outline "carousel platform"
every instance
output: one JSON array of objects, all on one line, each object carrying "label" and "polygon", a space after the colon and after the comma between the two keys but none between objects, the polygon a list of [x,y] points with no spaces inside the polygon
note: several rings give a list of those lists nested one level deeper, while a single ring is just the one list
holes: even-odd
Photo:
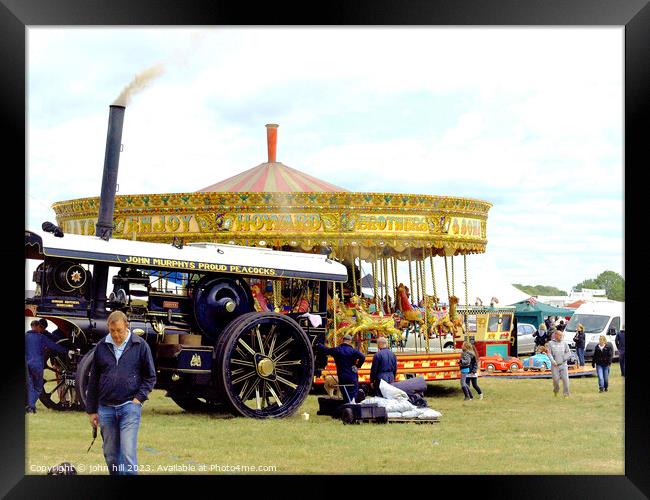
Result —
[{"label": "carousel platform", "polygon": [[[490,373],[483,371],[480,376],[484,377],[507,378],[514,379],[529,379],[542,378],[547,379],[552,378],[552,374],[550,370],[542,372],[538,370],[521,370],[514,372],[496,372]],[[571,368],[567,371],[570,378],[589,376],[594,376],[596,371],[595,368],[585,366],[581,368]]]}]

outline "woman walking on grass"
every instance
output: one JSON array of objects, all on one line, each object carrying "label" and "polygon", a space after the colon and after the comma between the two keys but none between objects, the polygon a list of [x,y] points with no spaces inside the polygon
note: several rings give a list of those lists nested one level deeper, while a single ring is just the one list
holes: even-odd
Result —
[{"label": "woman walking on grass", "polygon": [[461,377],[460,381],[464,396],[464,401],[469,401],[473,400],[473,396],[467,381],[474,379],[473,385],[482,400],[482,394],[477,384],[476,379],[471,377],[472,361],[476,364],[478,359],[475,348],[469,341],[465,341],[462,345],[462,350],[460,362],[460,369]]},{"label": "woman walking on grass", "polygon": [[592,359],[592,367],[596,367],[599,387],[599,392],[608,392],[608,382],[610,367],[613,356],[613,352],[611,347],[607,342],[605,335],[600,335],[599,339],[599,343],[596,347]]},{"label": "woman walking on grass", "polygon": [[576,328],[576,333],[573,339],[574,345],[575,343],[576,352],[579,362],[579,364],[582,368],[585,364],[585,360],[584,356],[585,350],[585,336],[584,327],[582,324],[578,324]]},{"label": "woman walking on grass", "polygon": [[[471,349],[470,353],[472,356],[469,372],[467,379],[472,385],[479,396],[479,400],[483,400],[483,395],[482,391],[478,385],[478,377],[479,357],[478,353],[474,344],[469,343]],[[470,391],[470,398],[471,396],[471,389]]]}]

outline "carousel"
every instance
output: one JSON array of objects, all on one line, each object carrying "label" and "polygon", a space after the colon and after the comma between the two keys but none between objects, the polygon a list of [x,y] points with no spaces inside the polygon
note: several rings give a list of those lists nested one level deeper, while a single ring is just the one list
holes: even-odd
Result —
[{"label": "carousel", "polygon": [[[421,375],[430,380],[459,378],[459,347],[464,339],[473,340],[481,356],[509,353],[514,308],[468,303],[467,255],[485,252],[487,218],[491,203],[475,199],[431,195],[352,192],[296,170],[276,160],[278,125],[268,124],[267,130],[268,161],[223,181],[188,193],[118,195],[115,199],[113,237],[154,242],[215,242],[311,253],[324,253],[348,267],[348,283],[330,286],[328,300],[328,343],[335,346],[346,332],[354,336],[361,351],[371,352],[375,338],[381,334],[389,338],[398,355],[398,379]],[[53,205],[58,225],[68,234],[94,234],[98,215],[99,197],[60,201]],[[295,307],[284,293],[281,282],[273,285],[260,280],[256,289],[256,308],[268,307],[280,311]],[[359,374],[361,382],[368,382],[372,358],[371,353]],[[464,290],[454,290],[455,276],[463,272]],[[444,269],[445,283],[437,283],[435,269],[438,265]],[[336,370],[331,363],[315,383]],[[370,277],[370,293],[363,294],[364,269],[366,282]]]}]

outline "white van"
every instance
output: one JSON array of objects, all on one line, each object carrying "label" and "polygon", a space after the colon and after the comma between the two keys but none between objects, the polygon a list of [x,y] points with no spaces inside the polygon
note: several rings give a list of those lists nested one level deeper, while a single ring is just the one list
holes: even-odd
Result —
[{"label": "white van", "polygon": [[576,333],[577,324],[580,323],[584,326],[585,332],[585,358],[589,359],[593,356],[594,350],[599,341],[599,335],[605,335],[613,351],[614,360],[618,358],[618,350],[615,344],[615,336],[624,326],[624,302],[588,302],[578,307],[566,327],[564,334],[564,340],[568,343],[570,348],[574,349],[575,345],[573,339]]}]

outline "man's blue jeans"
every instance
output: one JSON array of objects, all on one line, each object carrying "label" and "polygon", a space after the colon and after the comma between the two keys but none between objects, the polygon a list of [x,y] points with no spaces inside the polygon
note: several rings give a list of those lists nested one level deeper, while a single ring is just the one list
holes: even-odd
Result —
[{"label": "man's blue jeans", "polygon": [[137,474],[137,435],[141,418],[141,404],[129,402],[121,406],[115,407],[100,405],[98,409],[99,424],[103,441],[103,451],[110,475],[124,475]]},{"label": "man's blue jeans", "polygon": [[576,353],[579,361],[579,365],[581,366],[585,366],[585,359],[584,354],[585,356],[585,349],[583,348],[578,348],[580,347],[576,348]]},{"label": "man's blue jeans", "polygon": [[602,390],[606,390],[608,387],[608,380],[609,376],[610,366],[606,366],[596,365],[598,379],[599,389]]},{"label": "man's blue jeans", "polygon": [[619,350],[619,363],[622,377],[623,376],[624,378],[625,374],[625,356],[624,352],[620,352]]}]

